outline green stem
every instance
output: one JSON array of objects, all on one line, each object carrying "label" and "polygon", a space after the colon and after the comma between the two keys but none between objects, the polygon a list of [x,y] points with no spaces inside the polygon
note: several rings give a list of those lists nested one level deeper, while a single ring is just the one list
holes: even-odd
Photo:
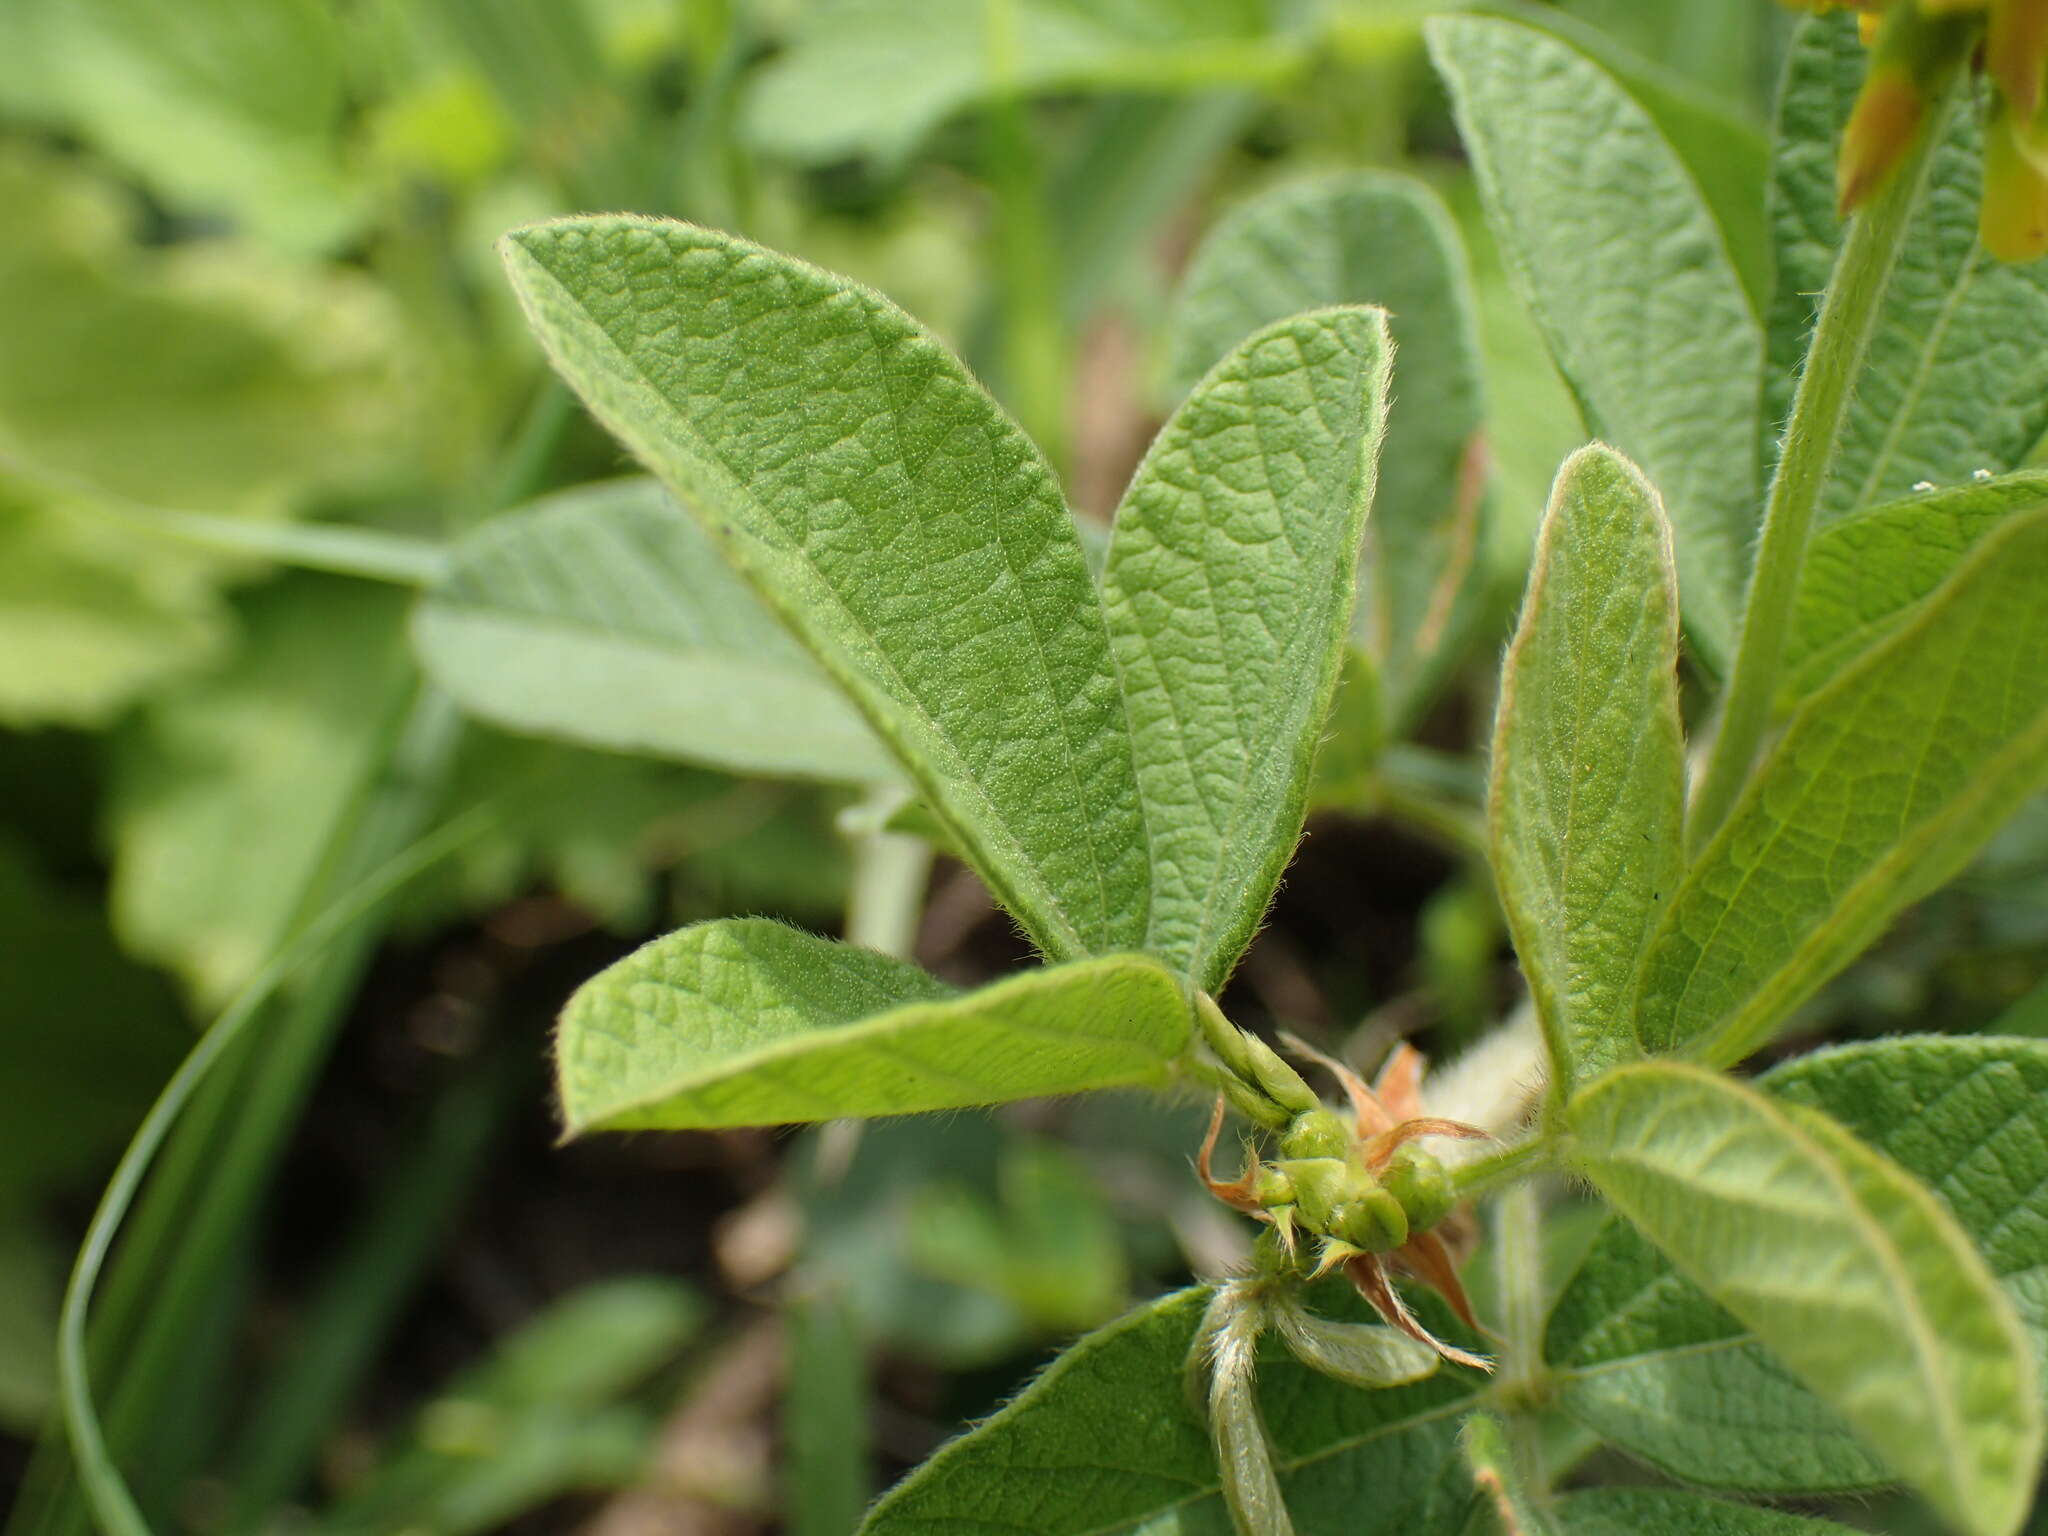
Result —
[{"label": "green stem", "polygon": [[1883,301],[1930,163],[1954,70],[1929,85],[1929,107],[1920,130],[1899,165],[1851,224],[1831,277],[1796,392],[1767,506],[1734,666],[1716,735],[1690,814],[1687,841],[1695,851],[1718,829],[1741,791],[1768,727],[1785,643],[1793,619],[1803,562],[1820,498],[1827,484],[1855,384],[1882,313]]},{"label": "green stem", "polygon": [[1519,1476],[1530,1499],[1540,1506],[1547,1500],[1551,1476],[1532,1406],[1541,1396],[1545,1366],[1542,1351],[1545,1314],[1543,1277],[1542,1194],[1536,1182],[1522,1181],[1504,1192],[1495,1204],[1495,1255],[1497,1288],[1503,1310],[1504,1366],[1498,1382],[1507,1411],[1507,1435]]}]

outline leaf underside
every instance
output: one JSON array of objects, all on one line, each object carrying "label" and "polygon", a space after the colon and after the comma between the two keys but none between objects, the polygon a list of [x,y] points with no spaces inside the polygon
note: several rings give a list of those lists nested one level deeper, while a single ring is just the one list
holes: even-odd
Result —
[{"label": "leaf underside", "polygon": [[1801,1001],[1878,937],[1895,914],[1954,875],[2048,774],[2048,509],[2008,519],[1877,645],[1847,666],[1797,710],[1723,826],[1694,862],[1643,957],[1637,1013],[1639,1037],[1652,1052],[1682,1049],[1718,1065],[1737,1061],[1767,1039]]},{"label": "leaf underside", "polygon": [[569,491],[491,521],[455,545],[447,574],[414,613],[412,643],[424,669],[471,713],[509,729],[615,750],[646,753],[752,774],[858,782],[890,780],[899,772],[859,715],[740,579],[683,508],[652,480],[631,479]]},{"label": "leaf underside", "polygon": [[1968,1238],[1927,1188],[1816,1109],[1779,1105],[1729,1078],[1672,1062],[1620,1068],[1577,1097],[1569,1110],[1574,1162],[1610,1201],[1850,1424],[1868,1446],[1963,1530],[1983,1536],[2009,1536],[2026,1512],[2042,1447],[2040,1403],[2029,1343],[2010,1304]]},{"label": "leaf underside", "polygon": [[1489,822],[1494,869],[1517,952],[1550,1047],[1553,1080],[1568,1087],[1635,1053],[1628,1011],[1630,983],[1647,934],[1678,884],[1682,861],[1684,742],[1677,701],[1678,609],[1669,530],[1654,492],[1632,464],[1596,446],[1573,456],[1560,473],[1542,529],[1518,628],[1505,664],[1492,756]]},{"label": "leaf underside", "polygon": [[1512,273],[1579,402],[1589,431],[1634,458],[1663,496],[1673,524],[1687,630],[1707,666],[1721,671],[1732,654],[1737,608],[1759,505],[1755,418],[1764,339],[1722,229],[1692,173],[1624,80],[1562,38],[1522,22],[1492,17],[1440,17],[1426,27],[1432,57],[1451,90],[1460,130]]},{"label": "leaf underside", "polygon": [[757,918],[698,923],[649,944],[580,987],[564,1012],[557,1041],[558,1073],[567,1130],[677,1129],[764,1125],[963,1108],[1106,1087],[1161,1084],[1187,1037],[1191,1017],[1178,982],[1155,962],[1140,956],[1113,956],[1031,971],[960,994],[913,965]]},{"label": "leaf underside", "polygon": [[[1890,1478],[1839,1416],[1804,1387],[1742,1324],[1683,1277],[1628,1224],[1616,1220],[1597,1240],[1552,1311],[1544,1355],[1560,1379],[1559,1404],[1605,1438],[1687,1482],[1755,1492],[1816,1493],[1872,1487]],[[2021,1319],[2036,1359],[2048,1357],[2048,1131],[2038,1107],[2048,1096],[2048,1043],[2015,1039],[1916,1037],[1853,1045],[1805,1056],[1759,1080],[1776,1097],[1825,1112],[1932,1188],[1981,1252]]]}]

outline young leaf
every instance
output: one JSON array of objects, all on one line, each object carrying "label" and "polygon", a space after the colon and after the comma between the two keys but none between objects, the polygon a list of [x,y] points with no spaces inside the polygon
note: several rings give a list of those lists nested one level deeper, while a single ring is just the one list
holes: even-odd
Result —
[{"label": "young leaf", "polygon": [[[1615,1221],[1597,1240],[1552,1312],[1545,1348],[1566,1411],[1621,1447],[1687,1482],[1760,1492],[1811,1493],[1872,1487],[1889,1477],[1836,1414],[1811,1394],[1743,1325],[1681,1276],[1628,1224]],[[2036,1360],[2048,1353],[2048,1140],[2040,1132],[2039,1106],[2048,1095],[2048,1043],[2005,1039],[1920,1037],[1861,1044],[1804,1056],[1759,1081],[1777,1097],[1823,1111],[1934,1189],[1975,1244],[2021,1317]]]},{"label": "young leaf", "polygon": [[1128,732],[1101,611],[1067,510],[1044,459],[936,340],[876,293],[737,238],[673,222],[609,215],[532,226],[507,235],[503,248],[514,285],[553,361],[597,413],[697,513],[714,542],[856,701],[998,896],[1053,959],[1138,947],[1148,926],[1148,869]]},{"label": "young leaf", "polygon": [[1795,1006],[1875,939],[1899,910],[1948,880],[2048,774],[2048,509],[2010,519],[1898,627],[1802,705],[1715,837],[1698,856],[1651,941],[1639,980],[1638,1031],[1652,1051],[1684,1049],[1720,1065],[1738,1060],[1768,1038]]},{"label": "young leaf", "polygon": [[1850,1529],[1832,1522],[1703,1497],[1692,1493],[1658,1489],[1604,1488],[1568,1494],[1557,1505],[1557,1520],[1565,1536],[1707,1536],[1854,1536]]},{"label": "young leaf", "polygon": [[1431,54],[1450,88],[1464,140],[1510,265],[1593,432],[1636,459],[1664,495],[1672,519],[1687,629],[1708,664],[1720,669],[1730,657],[1747,550],[1758,512],[1756,385],[1763,349],[1762,334],[1722,230],[1692,175],[1647,109],[1607,67],[1555,35],[1515,20],[1448,16],[1427,24]]},{"label": "young leaf", "polygon": [[1668,528],[1653,489],[1623,457],[1596,445],[1574,454],[1561,471],[1542,527],[1521,619],[1505,665],[1493,745],[1489,816],[1493,863],[1509,925],[1549,1047],[1553,1079],[1561,1092],[1634,1053],[1628,989],[1647,936],[1682,870],[1684,747],[1677,686],[1678,602]]},{"label": "young leaf", "polygon": [[1575,1165],[1686,1274],[1758,1336],[1797,1376],[1834,1407],[1885,1461],[1971,1536],[2010,1536],[2024,1518],[2044,1440],[2037,1382],[2026,1334],[1982,1259],[1941,1203],[1912,1177],[1817,1110],[1783,1107],[1729,1078],[1673,1062],[1622,1067],[1577,1096],[1568,1111]]},{"label": "young leaf", "polygon": [[[1819,514],[1823,523],[1907,494],[1917,483],[1954,484],[1981,470],[2002,472],[2020,465],[2048,427],[2048,351],[2038,340],[2048,329],[2048,262],[2009,264],[1991,260],[1977,242],[1983,132],[1972,93],[1956,92],[1918,211],[1909,227],[1843,430]],[[1763,426],[1766,457],[1774,456],[1776,435],[1786,418],[1818,304],[1842,240],[1835,179],[1836,152],[1868,63],[1853,16],[1809,19],[1790,44],[1769,192],[1777,277],[1768,320]]]},{"label": "young leaf", "polygon": [[893,778],[896,766],[854,709],[739,578],[687,513],[652,480],[630,479],[568,491],[486,523],[455,545],[446,577],[431,590],[413,616],[412,639],[421,667],[469,711],[502,727],[618,750],[650,753],[746,773],[860,782]]},{"label": "young leaf", "polygon": [[[1200,1287],[1170,1295],[1080,1340],[996,1415],[947,1446],[878,1502],[862,1529],[863,1536],[912,1536],[938,1529],[1011,1529],[1043,1536],[1126,1536],[1228,1532],[1216,1457],[1198,1405],[1188,1399],[1182,1373],[1210,1292]],[[1475,1501],[1471,1482],[1456,1453],[1457,1418],[1477,1391],[1474,1373],[1449,1367],[1414,1385],[1368,1392],[1307,1371],[1275,1343],[1260,1350],[1259,1406],[1273,1439],[1283,1498],[1300,1532],[1343,1531],[1349,1536],[1459,1536]],[[1363,1304],[1324,1290],[1312,1303],[1320,1313],[1349,1305],[1347,1320],[1364,1320]]]},{"label": "young leaf", "polygon": [[1174,977],[1142,956],[1115,956],[1026,972],[964,995],[904,962],[756,918],[699,923],[652,942],[580,987],[563,1013],[556,1047],[563,1116],[571,1135],[598,1129],[675,1129],[778,1124],[970,1107],[1095,1088],[1162,1083],[1190,1028],[1189,1007]]},{"label": "young leaf", "polygon": [[1932,592],[1983,539],[2013,517],[2048,507],[2048,473],[2031,469],[1989,481],[1971,483],[1860,511],[1824,529],[1812,542],[1803,562],[1797,607],[1784,655],[1779,707],[1789,709],[1903,621],[1913,605]]},{"label": "young leaf", "polygon": [[1208,375],[1158,436],[1118,510],[1102,587],[1114,655],[1121,671],[1151,856],[1152,904],[1145,944],[1207,991],[1217,991],[1253,934],[1300,834],[1315,749],[1333,698],[1350,621],[1360,540],[1373,496],[1373,469],[1384,428],[1391,349],[1381,311],[1351,308],[1318,311],[1278,322],[1243,342]]},{"label": "young leaf", "polygon": [[1352,172],[1305,179],[1249,200],[1219,222],[1192,257],[1175,300],[1170,388],[1181,396],[1233,345],[1263,324],[1330,304],[1370,303],[1386,308],[1398,358],[1399,386],[1391,400],[1370,528],[1360,618],[1397,719],[1420,705],[1457,629],[1458,607],[1482,535],[1485,481],[1478,454],[1483,411],[1475,300],[1462,240],[1440,198],[1419,181],[1383,173]]}]

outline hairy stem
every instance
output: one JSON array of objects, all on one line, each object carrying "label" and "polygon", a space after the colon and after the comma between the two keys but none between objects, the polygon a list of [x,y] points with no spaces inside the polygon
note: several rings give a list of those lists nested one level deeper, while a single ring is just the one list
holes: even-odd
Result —
[{"label": "hairy stem", "polygon": [[1717,733],[1688,818],[1688,845],[1696,851],[1724,821],[1749,774],[1769,724],[1781,661],[1817,506],[1829,478],[1851,397],[1882,312],[1883,301],[1945,116],[1953,69],[1934,88],[1920,129],[1903,160],[1851,224],[1828,285],[1793,403],[1776,472],[1773,476],[1735,660]]},{"label": "hairy stem", "polygon": [[1525,1179],[1504,1192],[1496,1203],[1494,1251],[1498,1294],[1501,1300],[1504,1359],[1499,1385],[1507,1408],[1507,1435],[1518,1473],[1529,1497],[1540,1505],[1547,1500],[1552,1480],[1540,1433],[1530,1406],[1540,1398],[1545,1367],[1543,1359],[1544,1300],[1542,1222],[1542,1194],[1536,1183]]}]

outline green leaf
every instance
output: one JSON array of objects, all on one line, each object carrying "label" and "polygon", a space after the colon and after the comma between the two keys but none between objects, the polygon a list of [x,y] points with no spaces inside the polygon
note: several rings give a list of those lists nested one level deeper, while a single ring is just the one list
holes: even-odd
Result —
[{"label": "green leaf", "polygon": [[26,54],[22,70],[37,77],[34,111],[140,173],[159,197],[174,206],[207,213],[225,211],[270,242],[299,253],[331,246],[356,225],[364,204],[342,171],[341,128],[346,107],[342,29],[335,11],[315,0],[188,0],[168,7],[145,0],[11,0],[6,43]]},{"label": "green leaf", "polygon": [[1722,668],[1731,654],[1737,606],[1759,502],[1755,428],[1763,338],[1723,232],[1687,165],[1622,79],[1560,38],[1518,21],[1446,16],[1426,27],[1432,54],[1451,90],[1464,140],[1510,265],[1593,432],[1636,460],[1662,492],[1672,518],[1687,630],[1709,666]]},{"label": "green leaf", "polygon": [[133,237],[141,213],[129,196],[63,160],[7,145],[0,153],[0,311],[7,315],[7,345],[0,349],[0,452],[16,467],[150,506],[220,513],[275,512],[312,491],[377,483],[420,427],[398,313],[388,297],[360,273],[278,265],[223,240],[150,247]]},{"label": "green leaf", "polygon": [[1075,1154],[1054,1141],[1031,1139],[1004,1146],[997,1170],[997,1197],[990,1201],[959,1179],[934,1181],[913,1195],[909,1213],[908,1248],[915,1266],[940,1280],[998,1296],[1043,1333],[1069,1334],[1099,1325],[1122,1309],[1127,1299],[1128,1268],[1118,1221],[1099,1180]]},{"label": "green leaf", "polygon": [[1125,697],[1152,872],[1150,923],[1144,945],[1210,992],[1218,991],[1261,920],[1300,833],[1316,746],[1334,696],[1351,617],[1359,546],[1373,495],[1373,469],[1385,425],[1391,349],[1382,312],[1350,307],[1319,311],[1278,322],[1247,339],[1209,373],[1156,439],[1117,512],[1103,583],[1103,600]]},{"label": "green leaf", "polygon": [[1100,609],[1067,508],[1042,457],[937,341],[877,294],[741,240],[680,224],[618,216],[563,221],[513,232],[503,246],[515,287],[556,364],[597,413],[701,516],[712,539],[859,705],[992,889],[1052,959],[1137,947],[1147,929],[1149,874],[1125,713]]},{"label": "green leaf", "polygon": [[412,636],[422,668],[470,712],[508,729],[763,775],[858,781],[894,778],[895,766],[858,714],[741,580],[689,515],[652,480],[632,479],[562,493],[483,525],[455,545],[448,572],[414,613]]},{"label": "green leaf", "polygon": [[[1880,321],[1854,394],[1818,515],[1824,523],[1905,495],[1922,481],[1947,487],[1979,471],[2002,472],[2019,466],[2048,427],[2048,352],[2037,341],[2048,329],[2048,261],[2015,266],[1988,258],[1977,239],[1983,137],[1973,92],[1952,93],[1949,120],[1880,310]],[[1786,418],[1815,314],[1844,232],[1836,212],[1835,153],[1867,65],[1853,16],[1808,20],[1790,44],[1770,186],[1777,287],[1767,314],[1768,353],[1763,421],[1767,456],[1775,453],[1775,433]]]},{"label": "green leaf", "polygon": [[1162,1083],[1189,1030],[1189,1008],[1174,977],[1142,956],[1116,956],[1030,971],[963,995],[903,961],[811,936],[765,919],[699,923],[653,942],[580,987],[564,1011],[556,1048],[564,1118],[571,1135],[593,1130],[768,1125],[979,1106],[1101,1087]]},{"label": "green leaf", "polygon": [[1402,716],[1419,704],[1459,626],[1454,621],[1482,535],[1484,479],[1477,456],[1482,407],[1475,299],[1461,238],[1441,200],[1419,181],[1381,173],[1351,172],[1297,181],[1245,202],[1216,225],[1191,259],[1174,303],[1170,387],[1181,396],[1234,344],[1264,324],[1325,305],[1368,303],[1386,308],[1398,359],[1399,386],[1391,400],[1368,543],[1368,583],[1360,613],[1373,657]]},{"label": "green leaf", "polygon": [[295,576],[258,589],[240,605],[246,642],[227,666],[152,698],[114,742],[106,821],[116,856],[111,901],[116,929],[127,948],[180,974],[201,1013],[220,1007],[276,948],[298,918],[294,907],[337,827],[380,762],[390,700],[406,669],[400,634],[404,601],[398,593],[336,578]]},{"label": "green leaf", "polygon": [[992,23],[993,5],[924,5],[915,0],[826,0],[808,8],[786,51],[756,74],[744,116],[748,134],[759,147],[773,154],[813,162],[866,154],[887,161],[901,160],[946,116],[987,94],[996,82],[992,29],[1009,45],[1000,82],[1015,91],[1114,90],[1155,92],[1271,80],[1296,64],[1296,51],[1269,37],[1269,7],[1264,0],[1007,0]]},{"label": "green leaf", "polygon": [[[1208,1429],[1184,1389],[1186,1359],[1210,1293],[1199,1287],[1170,1295],[1082,1339],[998,1413],[942,1450],[881,1500],[862,1528],[863,1536],[972,1536],[1006,1530],[1052,1536],[1227,1536],[1231,1528],[1219,1494],[1219,1472]],[[1282,1490],[1297,1531],[1344,1531],[1349,1536],[1459,1536],[1473,1505],[1472,1483],[1456,1452],[1457,1417],[1474,1398],[1479,1377],[1451,1366],[1412,1386],[1364,1392],[1298,1366],[1276,1340],[1267,1342],[1257,1366],[1261,1412],[1273,1441]],[[1362,1321],[1364,1305],[1329,1287],[1316,1295],[1316,1310]]]},{"label": "green leaf", "polygon": [[[1559,1383],[1559,1405],[1612,1442],[1687,1482],[1762,1492],[1813,1493],[1871,1487],[1889,1478],[1840,1418],[1804,1388],[1749,1330],[1676,1272],[1632,1227],[1616,1221],[1600,1237],[1561,1296],[1549,1326],[1544,1352]],[[1782,1099],[1825,1112],[1934,1189],[1978,1248],[2022,1319],[2035,1359],[2048,1358],[2048,1144],[2038,1108],[2048,1094],[2048,1044],[2006,1039],[1919,1037],[1854,1045],[1805,1056],[1763,1077],[1760,1084]]]},{"label": "green leaf", "polygon": [[1671,1257],[1675,1266],[1739,1319],[1801,1379],[1840,1412],[1868,1445],[1961,1529],[1982,1536],[2010,1536],[2026,1515],[2043,1441],[2039,1388],[2028,1341],[2015,1312],[1966,1235],[1927,1188],[1818,1110],[1780,1106],[1733,1080],[1688,1065],[1653,1063],[1620,1068],[1577,1096],[1568,1109],[1573,1165]]},{"label": "green leaf", "polygon": [[673,1360],[698,1327],[705,1308],[695,1293],[665,1278],[631,1277],[593,1283],[565,1297],[498,1345],[493,1355],[464,1373],[422,1411],[406,1443],[316,1526],[322,1536],[370,1536],[397,1531],[430,1531],[446,1536],[498,1530],[521,1512],[571,1492],[625,1487],[642,1475],[659,1426],[648,1412],[617,1400],[636,1383]]},{"label": "green leaf", "polygon": [[2006,477],[1968,484],[1862,510],[1824,528],[1807,548],[1792,628],[1786,642],[1779,704],[1787,710],[1904,621],[1914,605],[1937,588],[1981,540],[2012,518],[2048,506],[2048,473],[2026,470]]},{"label": "green leaf", "polygon": [[1565,1536],[1700,1536],[1852,1536],[1850,1528],[1828,1521],[1726,1502],[1679,1491],[1650,1489],[1604,1488],[1566,1495],[1557,1505],[1557,1521]]},{"label": "green leaf", "polygon": [[135,699],[214,658],[228,639],[228,611],[216,590],[216,563],[172,542],[138,535],[84,500],[49,493],[0,475],[0,651],[9,661],[0,672],[0,722],[16,727],[53,723],[87,727],[104,726]]},{"label": "green leaf", "polygon": [[1553,1080],[1565,1090],[1635,1052],[1628,992],[1647,937],[1683,871],[1684,747],[1677,686],[1678,603],[1668,527],[1654,491],[1632,464],[1596,445],[1574,455],[1561,470],[1541,531],[1521,618],[1505,663],[1493,745],[1489,813],[1492,860],[1515,946],[1549,1045]]},{"label": "green leaf", "polygon": [[1898,910],[1949,880],[2048,774],[2048,509],[2008,519],[1903,623],[1803,704],[1673,898],[1643,960],[1637,1016],[1640,1039],[1653,1052],[1682,1048],[1722,1065],[1740,1058],[1766,1040],[1800,1002],[1878,937]]}]

